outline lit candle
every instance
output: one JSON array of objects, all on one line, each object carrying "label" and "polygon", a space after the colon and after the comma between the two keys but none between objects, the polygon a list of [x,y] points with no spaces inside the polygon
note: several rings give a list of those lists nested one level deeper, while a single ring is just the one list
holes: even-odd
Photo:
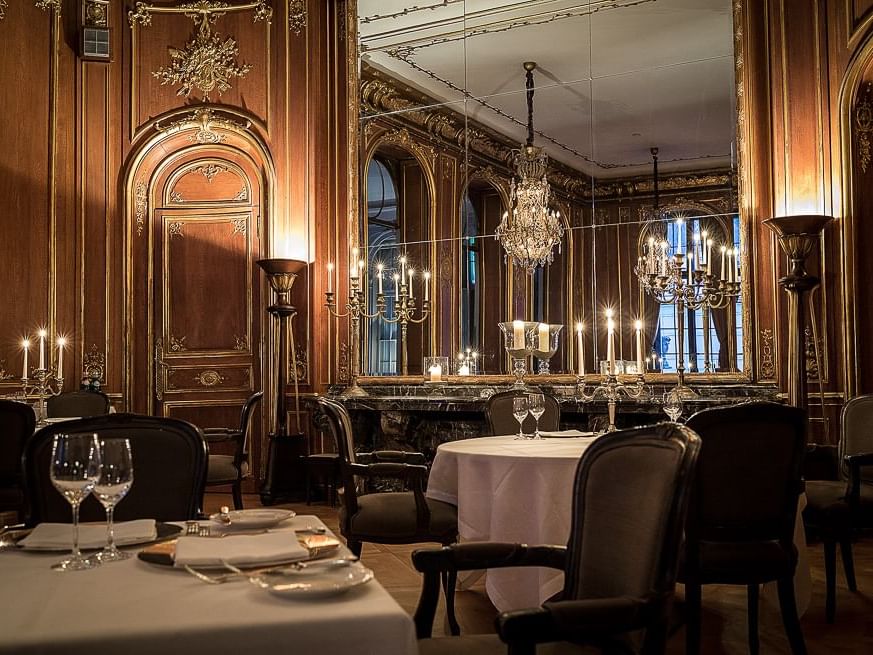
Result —
[{"label": "lit candle", "polygon": [[700,250],[700,234],[695,232],[693,235],[693,251],[699,259],[701,255]]},{"label": "lit candle", "polygon": [[669,244],[666,240],[661,243],[661,275],[665,276],[668,274],[667,265],[667,255],[669,247]]},{"label": "lit candle", "polygon": [[740,253],[739,247],[734,249],[735,259],[735,273],[733,281],[738,283],[740,280],[740,261],[739,257]]},{"label": "lit candle", "polygon": [[442,368],[439,364],[435,364],[430,367],[429,371],[430,375],[430,382],[437,382],[441,381],[442,372]]},{"label": "lit candle", "polygon": [[712,239],[706,239],[706,274],[711,276],[712,270],[711,253],[712,243]]},{"label": "lit candle", "polygon": [[400,257],[401,272],[400,274],[402,279],[405,281],[406,277],[406,264],[407,260],[405,255]]},{"label": "lit candle", "polygon": [[63,379],[63,365],[64,351],[66,344],[66,337],[58,337],[57,342],[58,355],[57,372],[56,374],[58,378]]},{"label": "lit candle", "polygon": [[544,323],[540,323],[538,327],[538,350],[541,352],[549,352],[549,325]]},{"label": "lit candle", "polygon": [[400,296],[400,275],[396,273],[393,274],[393,279],[395,287],[395,300],[399,302]]},{"label": "lit candle", "polygon": [[608,335],[607,342],[607,351],[608,373],[610,375],[615,375],[615,324],[612,317],[613,313],[612,309],[606,310]]},{"label": "lit candle", "polygon": [[358,263],[360,282],[360,286],[362,289],[366,286],[364,280],[366,262],[362,259],[357,262]]},{"label": "lit candle", "polygon": [[653,351],[651,358],[651,366],[653,371],[656,371],[656,355]]},{"label": "lit candle", "polygon": [[585,372],[584,349],[583,330],[583,326],[582,322],[577,322],[576,325],[577,349],[579,359],[577,375],[580,377],[584,376]]},{"label": "lit candle", "polygon": [[358,271],[359,249],[356,247],[352,247],[352,255],[350,263],[349,270],[350,279],[356,279],[358,276]]},{"label": "lit candle", "polygon": [[636,337],[636,350],[637,370],[638,374],[643,374],[645,370],[643,351],[643,331],[642,333],[643,324],[641,320],[637,320],[635,323]]},{"label": "lit candle", "polygon": [[378,293],[379,296],[383,295],[383,272],[384,266],[380,262],[377,266]]},{"label": "lit candle", "polygon": [[727,249],[725,246],[721,246],[720,250],[721,254],[721,262],[720,279],[727,281],[726,272],[726,259]]},{"label": "lit candle", "polygon": [[28,368],[29,346],[30,344],[28,339],[24,339],[22,342],[22,347],[24,351],[23,362],[23,366],[22,379],[28,379]]},{"label": "lit candle", "polygon": [[45,343],[47,334],[45,329],[41,329],[38,331],[39,343],[39,369],[45,369]]},{"label": "lit candle", "polygon": [[429,301],[429,287],[431,275],[430,271],[424,271],[424,301]]},{"label": "lit candle", "polygon": [[409,287],[408,294],[410,299],[414,298],[413,285],[413,280],[415,271],[411,266],[409,269]]},{"label": "lit candle", "polygon": [[708,233],[705,229],[701,234],[701,254],[702,258],[700,262],[702,266],[708,266],[709,260],[707,249],[708,237]]},{"label": "lit candle", "polygon": [[676,254],[677,256],[681,255],[681,248],[683,228],[684,224],[683,220],[680,218],[675,221],[675,223],[677,234],[677,243]]},{"label": "lit candle", "polygon": [[470,374],[470,368],[468,364],[464,363],[459,367],[458,371],[459,375],[464,376],[469,376]]},{"label": "lit candle", "polygon": [[512,322],[513,331],[512,350],[524,350],[525,346],[524,323],[518,319]]},{"label": "lit candle", "polygon": [[332,282],[334,266],[333,262],[328,262],[327,267],[328,276],[327,283],[327,289],[328,293],[332,293]]},{"label": "lit candle", "polygon": [[693,268],[694,252],[690,250],[687,254],[687,281],[689,285],[693,283]]}]

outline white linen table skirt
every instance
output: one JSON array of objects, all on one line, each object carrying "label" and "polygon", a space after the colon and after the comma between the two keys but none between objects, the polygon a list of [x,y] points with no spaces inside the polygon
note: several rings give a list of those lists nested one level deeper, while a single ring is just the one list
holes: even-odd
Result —
[{"label": "white linen table skirt", "polygon": [[[118,653],[126,655],[153,655],[158,652],[219,655],[296,653],[390,655],[413,655],[417,653],[414,625],[410,617],[376,580],[340,596],[321,599],[293,600],[276,597],[243,580],[217,585],[205,584],[182,570],[148,564],[134,558],[79,572],[50,571],[51,564],[65,556],[57,553],[1,552],[0,557],[0,654],[89,655],[96,653]],[[299,516],[282,524],[289,529],[322,524],[315,516]]]}]

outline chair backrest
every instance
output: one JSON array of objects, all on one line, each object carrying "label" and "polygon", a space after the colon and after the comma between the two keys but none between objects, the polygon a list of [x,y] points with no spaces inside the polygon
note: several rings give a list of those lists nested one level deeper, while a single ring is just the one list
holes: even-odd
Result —
[{"label": "chair backrest", "polygon": [[77,417],[88,417],[108,414],[110,409],[110,398],[102,392],[88,391],[76,391],[63,393],[49,398],[46,403],[46,413],[48,418]]},{"label": "chair backrest", "polygon": [[806,443],[806,414],[802,409],[771,402],[751,402],[704,410],[690,417],[685,424],[700,435],[702,446],[689,512],[687,531],[689,545],[701,540],[722,542],[741,541],[780,541],[787,547],[792,543],[799,495],[802,490],[802,464]]},{"label": "chair backrest", "polygon": [[[850,399],[843,408],[841,419],[841,437],[839,447],[840,465],[844,480],[849,477],[849,472],[844,460],[844,456],[865,453],[873,453],[873,395],[863,395]],[[861,468],[861,479],[867,482],[873,482],[873,466]]]},{"label": "chair backrest", "polygon": [[[93,433],[105,438],[125,437],[130,439],[134,471],[134,482],[127,496],[116,506],[115,517],[119,520],[152,518],[162,521],[196,519],[201,511],[207,464],[207,447],[200,428],[177,419],[126,414],[112,414],[49,425],[39,431],[26,443],[23,461],[26,487],[31,508],[27,521],[31,525],[44,521],[67,522],[71,520],[70,506],[54,488],[49,476],[53,438],[56,434]],[[80,514],[82,520],[105,521],[105,511],[92,496],[82,503]]]},{"label": "chair backrest", "polygon": [[31,437],[35,429],[36,417],[32,408],[24,403],[10,400],[0,399],[0,485],[7,486],[21,484],[21,458],[25,442]]},{"label": "chair backrest", "polygon": [[[518,430],[518,423],[513,415],[513,399],[518,396],[523,396],[527,393],[522,390],[510,390],[496,393],[489,398],[486,404],[486,415],[492,435],[503,435],[516,434]],[[544,394],[545,400],[545,411],[540,418],[539,424],[540,430],[554,431],[559,429],[560,421],[560,406],[556,398],[548,394]],[[523,429],[526,434],[534,433],[535,421],[529,414],[523,423]]]},{"label": "chair backrest", "polygon": [[345,407],[334,399],[323,397],[318,397],[317,402],[323,416],[327,423],[326,427],[330,430],[336,442],[337,452],[344,463],[355,463],[354,437],[351,418]]},{"label": "chair backrest", "polygon": [[585,452],[577,469],[573,494],[573,514],[565,574],[564,599],[580,599],[615,597],[645,598],[655,594],[672,594],[676,581],[681,539],[700,440],[691,430],[676,424],[665,423],[615,432],[594,442]]},{"label": "chair backrest", "polygon": [[258,404],[262,399],[264,394],[262,390],[252,394],[246,401],[241,411],[240,422],[240,433],[243,435],[239,446],[241,450],[238,454],[240,456],[247,452],[249,437],[248,437],[251,427],[253,416]]}]

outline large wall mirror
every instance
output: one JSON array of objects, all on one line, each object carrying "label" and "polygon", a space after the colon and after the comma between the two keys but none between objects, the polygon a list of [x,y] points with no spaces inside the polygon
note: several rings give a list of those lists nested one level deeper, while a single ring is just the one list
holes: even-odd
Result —
[{"label": "large wall mirror", "polygon": [[[734,12],[740,9],[729,0],[357,0],[359,98],[360,226],[358,241],[370,272],[382,266],[388,316],[392,314],[402,263],[429,274],[430,314],[422,324],[407,324],[405,367],[400,325],[373,318],[362,333],[362,370],[368,375],[422,375],[423,357],[478,353],[478,373],[505,374],[510,371],[498,322],[516,319],[564,325],[550,372],[573,374],[579,367],[574,326],[583,322],[586,369],[593,373],[606,352],[606,310],[614,312],[619,360],[635,360],[635,321],[643,321],[645,355],[650,372],[676,373],[681,351],[689,374],[747,376],[748,291],[745,282],[746,229],[739,212],[736,71]],[[513,182],[519,181],[516,155],[530,140],[546,154],[550,209],[564,231],[549,263],[530,272],[511,258],[495,235],[504,213],[515,208]],[[660,303],[640,283],[640,258],[648,256],[652,242],[669,257],[691,255],[693,276],[709,251],[711,274],[732,280],[735,292],[703,306]],[[423,278],[414,279],[411,288],[421,302]],[[374,282],[369,302],[376,303]]]}]

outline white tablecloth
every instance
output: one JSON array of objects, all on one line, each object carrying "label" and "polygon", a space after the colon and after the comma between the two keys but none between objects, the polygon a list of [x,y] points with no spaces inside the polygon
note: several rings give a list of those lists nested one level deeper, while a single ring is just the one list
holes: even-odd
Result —
[{"label": "white tablecloth", "polygon": [[[430,474],[427,492],[429,497],[457,505],[460,541],[495,541],[565,545],[569,538],[573,484],[577,465],[582,454],[595,438],[560,438],[537,440],[516,440],[512,435],[462,440],[443,444],[437,450]],[[489,597],[499,611],[538,606],[563,588],[563,574],[552,569],[536,567],[490,570],[486,578],[486,589]]]},{"label": "white tablecloth", "polygon": [[[459,534],[461,541],[491,541],[567,545],[570,529],[573,484],[579,459],[595,438],[561,438],[536,440],[516,440],[512,435],[462,440],[443,444],[438,447],[429,477],[427,496],[456,505],[458,509]],[[501,611],[538,606],[563,588],[563,574],[550,568],[520,568],[488,571],[486,579],[486,591],[494,606]],[[808,608],[811,591],[810,570],[800,512],[807,502],[804,495],[799,504],[795,536],[799,557],[795,583],[798,608],[801,614]],[[776,602],[775,585],[766,585],[762,600]]]},{"label": "white tablecloth", "polygon": [[[54,572],[48,567],[61,557],[57,554],[0,551],[0,653],[86,655],[100,652],[139,655],[179,653],[221,655],[291,653],[402,655],[418,653],[412,619],[375,580],[342,596],[317,600],[292,600],[275,597],[244,581],[215,585],[205,584],[181,570],[160,567],[132,559],[81,572]],[[316,517],[304,516],[285,522],[289,529],[322,524]]]}]

